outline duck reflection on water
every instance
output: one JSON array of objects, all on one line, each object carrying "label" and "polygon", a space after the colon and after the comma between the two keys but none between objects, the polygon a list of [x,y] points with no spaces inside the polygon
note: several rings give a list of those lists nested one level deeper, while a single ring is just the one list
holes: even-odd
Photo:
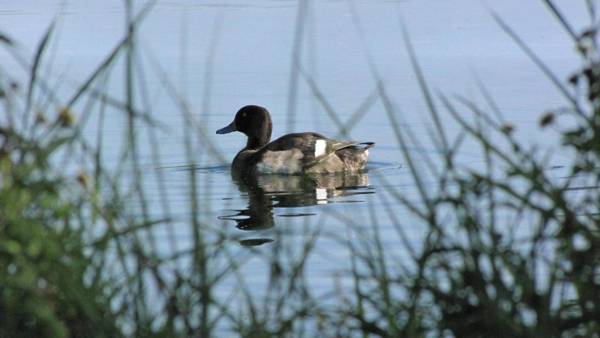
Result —
[{"label": "duck reflection on water", "polygon": [[[240,210],[235,210],[235,214],[220,216],[220,220],[232,220],[236,222],[236,228],[243,230],[261,230],[270,228],[275,225],[275,217],[301,217],[314,215],[314,211],[301,213],[274,213],[274,208],[284,208],[307,207],[331,203],[363,202],[359,200],[337,199],[342,196],[347,197],[355,195],[370,194],[374,192],[368,185],[368,175],[364,173],[311,174],[299,175],[242,175],[236,171],[232,171],[232,177],[241,192],[248,196],[248,208]],[[264,244],[273,240],[263,238],[242,240],[240,244],[252,246]]]}]

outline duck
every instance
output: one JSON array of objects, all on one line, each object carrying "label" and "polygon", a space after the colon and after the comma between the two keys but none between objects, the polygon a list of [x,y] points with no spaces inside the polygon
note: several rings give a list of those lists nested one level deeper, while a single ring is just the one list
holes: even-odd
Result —
[{"label": "duck", "polygon": [[311,173],[326,174],[344,172],[360,172],[365,170],[370,148],[374,146],[374,142],[339,141],[328,138],[318,133],[312,132],[290,133],[271,141],[272,123],[270,113],[266,108],[256,105],[247,105],[238,110],[233,121],[229,125],[217,130],[215,134],[225,134],[237,131],[247,135],[246,146],[237,153],[232,162],[231,166],[232,172],[260,174],[290,174],[290,175]]}]

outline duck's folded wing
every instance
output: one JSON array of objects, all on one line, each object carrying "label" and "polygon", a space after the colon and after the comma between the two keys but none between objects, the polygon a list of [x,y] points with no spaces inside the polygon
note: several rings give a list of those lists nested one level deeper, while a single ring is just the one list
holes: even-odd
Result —
[{"label": "duck's folded wing", "polygon": [[320,140],[328,140],[323,136],[316,133],[296,133],[285,135],[264,146],[253,155],[253,160],[258,171],[262,173],[295,174],[302,173],[307,164],[311,163],[315,158],[315,145]]},{"label": "duck's folded wing", "polygon": [[[337,172],[354,168],[348,168],[348,164],[353,161],[354,157],[361,157],[365,150],[374,145],[370,142],[360,142],[331,140],[317,133],[297,133],[285,135],[268,144],[259,150],[253,155],[255,164],[258,171],[262,173],[296,174],[307,172]],[[360,162],[365,160],[357,159]]]},{"label": "duck's folded wing", "polygon": [[[332,155],[338,156],[337,152],[344,149],[351,149],[357,151],[363,151],[374,146],[374,142],[364,142],[346,141],[324,140],[317,140],[315,148],[315,156],[313,160],[306,164],[306,168],[310,168],[316,166],[325,161]],[[319,147],[319,142],[325,142],[325,147]],[[318,150],[323,149],[323,152]]]}]

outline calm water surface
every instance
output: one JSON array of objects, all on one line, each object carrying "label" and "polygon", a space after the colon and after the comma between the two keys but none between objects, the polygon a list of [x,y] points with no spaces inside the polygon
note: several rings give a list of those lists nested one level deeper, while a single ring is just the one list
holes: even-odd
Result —
[{"label": "calm water surface", "polygon": [[[316,292],[334,289],[333,276],[349,265],[349,252],[342,246],[341,237],[360,242],[362,234],[378,229],[387,248],[401,257],[406,254],[394,226],[399,226],[418,244],[422,228],[388,191],[393,189],[411,199],[416,199],[415,189],[380,100],[371,100],[376,85],[367,61],[371,58],[399,112],[402,126],[410,128],[423,145],[410,149],[417,154],[427,153],[435,157],[435,149],[427,140],[432,124],[410,65],[401,32],[405,25],[432,88],[483,103],[476,82],[481,79],[515,128],[519,137],[550,146],[558,141],[537,129],[539,114],[564,102],[545,77],[494,22],[489,12],[493,10],[505,19],[563,79],[578,65],[567,37],[540,1],[501,1],[453,0],[355,1],[353,10],[348,1],[314,1],[307,11],[299,44],[295,42],[298,6],[295,1],[159,1],[139,30],[139,62],[145,75],[148,97],[139,96],[137,104],[162,123],[158,133],[160,162],[153,161],[150,137],[144,127],[139,129],[145,188],[152,215],[164,215],[164,198],[173,224],[155,229],[159,250],[166,255],[192,246],[192,232],[189,219],[189,171],[196,172],[201,222],[227,238],[219,243],[242,257],[261,250],[281,250],[298,254],[306,235],[317,231],[320,235],[307,273]],[[0,30],[21,43],[24,52],[33,50],[53,18],[57,20],[57,30],[44,65],[59,91],[68,97],[119,41],[125,29],[123,1],[0,1]],[[337,175],[305,178],[299,177],[263,176],[256,179],[237,179],[231,176],[228,164],[246,141],[241,134],[214,135],[214,131],[230,122],[238,108],[249,103],[267,107],[273,115],[274,138],[291,131],[315,131],[329,136],[376,142],[367,172],[359,175]],[[183,139],[186,122],[160,76],[157,63],[186,101],[194,118],[220,155],[211,154],[201,139],[195,139],[196,164],[187,163]],[[127,123],[124,114],[109,110],[103,128],[104,161],[109,166],[117,166]],[[362,105],[367,110],[346,135],[338,136],[338,128],[301,74],[295,82],[291,65],[295,57],[345,124]],[[248,259],[243,267],[250,284],[264,289],[269,265],[261,259]],[[574,22],[585,20],[583,2],[559,1]],[[465,164],[476,165],[483,163],[482,154],[467,144],[460,153]],[[125,92],[116,70],[104,89],[118,99]],[[97,119],[89,119],[83,132],[93,139],[98,129]],[[442,116],[450,134],[457,132],[457,126],[448,116]],[[155,175],[162,176],[167,192],[161,190]],[[9,58],[0,51],[0,63],[9,66]],[[229,283],[221,286],[223,294],[228,294]],[[178,268],[186,269],[185,257]],[[554,161],[560,164],[560,153]]]}]

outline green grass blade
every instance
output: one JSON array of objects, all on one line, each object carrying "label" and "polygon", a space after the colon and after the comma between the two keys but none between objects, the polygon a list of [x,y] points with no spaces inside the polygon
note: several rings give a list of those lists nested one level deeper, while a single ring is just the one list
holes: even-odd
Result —
[{"label": "green grass blade", "polygon": [[417,60],[415,52],[405,27],[402,28],[403,38],[410,58],[411,64],[428,107],[429,112],[432,117],[437,131],[440,137],[442,146],[444,151],[447,151],[448,147],[448,143],[445,131],[443,127],[434,101],[420,65]]},{"label": "green grass blade", "polygon": [[529,47],[496,13],[492,13],[493,17],[500,26],[517,44],[532,60],[542,71],[559,90],[563,95],[574,107],[579,115],[584,115],[575,96],[570,93],[564,85],[549,68]]},{"label": "green grass blade", "polygon": [[[128,45],[129,41],[132,37],[130,31],[113,49],[100,65],[96,69],[79,88],[75,94],[68,100],[66,106],[69,107],[76,103],[82,94],[86,92],[86,91],[94,81],[104,70],[110,66],[124,48]],[[139,25],[150,11],[156,2],[156,0],[150,0],[134,18],[131,22],[131,25],[135,26]]]},{"label": "green grass blade", "polygon": [[23,125],[26,126],[28,118],[32,100],[34,88],[37,80],[37,76],[39,67],[44,53],[47,47],[50,38],[54,30],[55,24],[55,20],[49,26],[44,35],[37,48],[35,53],[34,60],[30,74],[30,79],[27,93],[25,113],[23,117]]},{"label": "green grass blade", "polygon": [[552,12],[556,17],[563,27],[574,41],[577,42],[578,38],[577,35],[574,30],[562,14],[554,4],[551,0],[543,0],[544,3],[549,7]]}]

